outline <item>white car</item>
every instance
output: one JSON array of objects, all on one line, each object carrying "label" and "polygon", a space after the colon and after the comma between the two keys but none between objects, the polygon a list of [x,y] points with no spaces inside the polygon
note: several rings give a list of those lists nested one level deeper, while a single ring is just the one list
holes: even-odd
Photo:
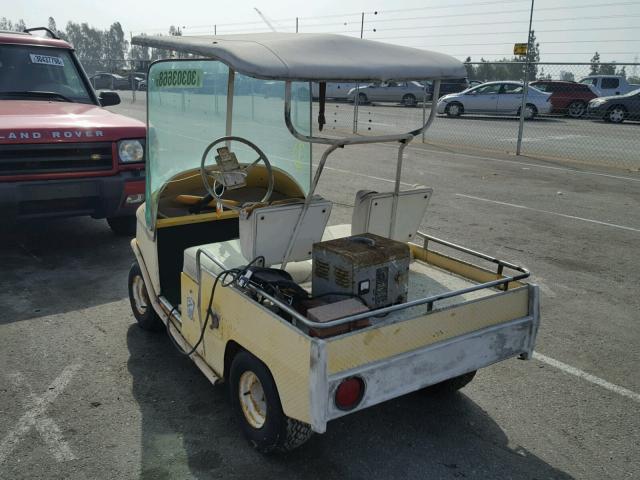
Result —
[{"label": "white car", "polygon": [[[437,113],[454,117],[464,114],[515,115],[519,116],[522,102],[523,88],[523,83],[514,81],[496,81],[485,83],[458,93],[447,95],[441,98],[437,106]],[[551,112],[552,106],[550,100],[551,94],[543,92],[529,85],[528,90],[524,115],[526,119],[532,119],[539,114],[547,114]]]}]

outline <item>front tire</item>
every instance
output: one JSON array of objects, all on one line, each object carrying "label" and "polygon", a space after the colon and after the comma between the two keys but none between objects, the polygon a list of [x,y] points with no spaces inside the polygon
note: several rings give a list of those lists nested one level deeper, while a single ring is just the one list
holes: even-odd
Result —
[{"label": "front tire", "polygon": [[164,329],[163,323],[153,308],[149,299],[148,293],[140,267],[138,263],[134,262],[130,269],[128,280],[128,285],[129,297],[132,311],[140,328],[149,331],[160,331]]},{"label": "front tire", "polygon": [[358,96],[358,104],[361,105],[366,104],[368,103],[368,99],[367,95],[363,93],[359,93]]},{"label": "front tire", "polygon": [[131,237],[135,235],[136,231],[136,226],[137,220],[135,215],[125,216],[111,217],[107,218],[107,222],[113,233],[119,236],[124,236]]},{"label": "front tire", "polygon": [[464,110],[463,107],[460,103],[456,102],[453,102],[448,104],[445,110],[445,112],[448,116],[452,117],[456,117],[461,116]]},{"label": "front tire", "polygon": [[627,113],[626,109],[619,105],[611,108],[607,113],[605,118],[610,122],[619,124],[625,120]]},{"label": "front tire", "polygon": [[241,424],[242,431],[252,446],[262,453],[285,452],[293,450],[307,441],[312,436],[312,431],[309,425],[287,417],[283,412],[276,385],[271,374],[266,365],[257,358],[246,351],[242,351],[235,356],[232,362],[229,377],[229,391],[233,410]]}]

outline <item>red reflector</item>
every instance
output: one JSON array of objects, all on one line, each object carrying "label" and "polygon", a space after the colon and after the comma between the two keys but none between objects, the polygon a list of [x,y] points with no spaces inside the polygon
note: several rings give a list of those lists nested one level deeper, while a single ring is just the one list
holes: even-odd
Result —
[{"label": "red reflector", "polygon": [[359,377],[352,377],[342,381],[336,390],[335,399],[336,406],[340,409],[347,410],[354,408],[362,399],[364,392],[364,382]]}]

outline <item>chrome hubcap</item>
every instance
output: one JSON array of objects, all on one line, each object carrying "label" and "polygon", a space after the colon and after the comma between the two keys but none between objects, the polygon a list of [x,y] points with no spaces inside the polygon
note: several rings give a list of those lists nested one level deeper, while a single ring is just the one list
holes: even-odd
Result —
[{"label": "chrome hubcap", "polygon": [[147,293],[143,278],[141,276],[137,276],[133,278],[132,287],[132,292],[136,310],[137,310],[140,315],[144,315],[147,311],[149,302]]},{"label": "chrome hubcap", "polygon": [[241,407],[246,420],[254,428],[259,429],[265,424],[267,415],[267,405],[264,390],[260,381],[256,375],[250,371],[246,371],[240,376],[239,385],[239,389],[238,393]]},{"label": "chrome hubcap", "polygon": [[454,105],[456,104],[449,106],[449,113],[452,115],[457,116],[459,113],[459,109],[458,105]]}]

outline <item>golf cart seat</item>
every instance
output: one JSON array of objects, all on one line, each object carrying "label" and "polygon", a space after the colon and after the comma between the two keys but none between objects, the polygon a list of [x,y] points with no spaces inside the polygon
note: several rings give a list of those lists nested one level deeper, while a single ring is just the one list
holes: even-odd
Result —
[{"label": "golf cart seat", "polygon": [[424,187],[411,190],[399,192],[398,198],[396,222],[393,235],[389,235],[391,220],[393,215],[392,211],[394,192],[379,192],[363,190],[357,192],[352,217],[352,224],[351,235],[366,233],[371,233],[403,242],[413,241],[424,217],[433,189]]},{"label": "golf cart seat", "polygon": [[[198,250],[203,250],[208,255],[200,254],[201,268],[217,275],[223,269],[230,269],[245,265],[258,255],[265,256],[266,265],[277,267],[281,264],[291,235],[303,204],[299,204],[275,205],[255,209],[249,217],[240,220],[240,238],[232,240],[191,247],[184,251],[183,272],[195,280],[199,279],[196,259]],[[312,245],[320,241],[344,237],[349,235],[348,226],[325,227],[331,211],[331,202],[318,197],[313,200],[302,224],[302,228],[294,245],[286,269],[298,284],[308,282],[311,278],[311,261]],[[211,260],[207,255],[215,258],[219,265]],[[284,239],[279,242],[273,242],[274,238]]]}]

